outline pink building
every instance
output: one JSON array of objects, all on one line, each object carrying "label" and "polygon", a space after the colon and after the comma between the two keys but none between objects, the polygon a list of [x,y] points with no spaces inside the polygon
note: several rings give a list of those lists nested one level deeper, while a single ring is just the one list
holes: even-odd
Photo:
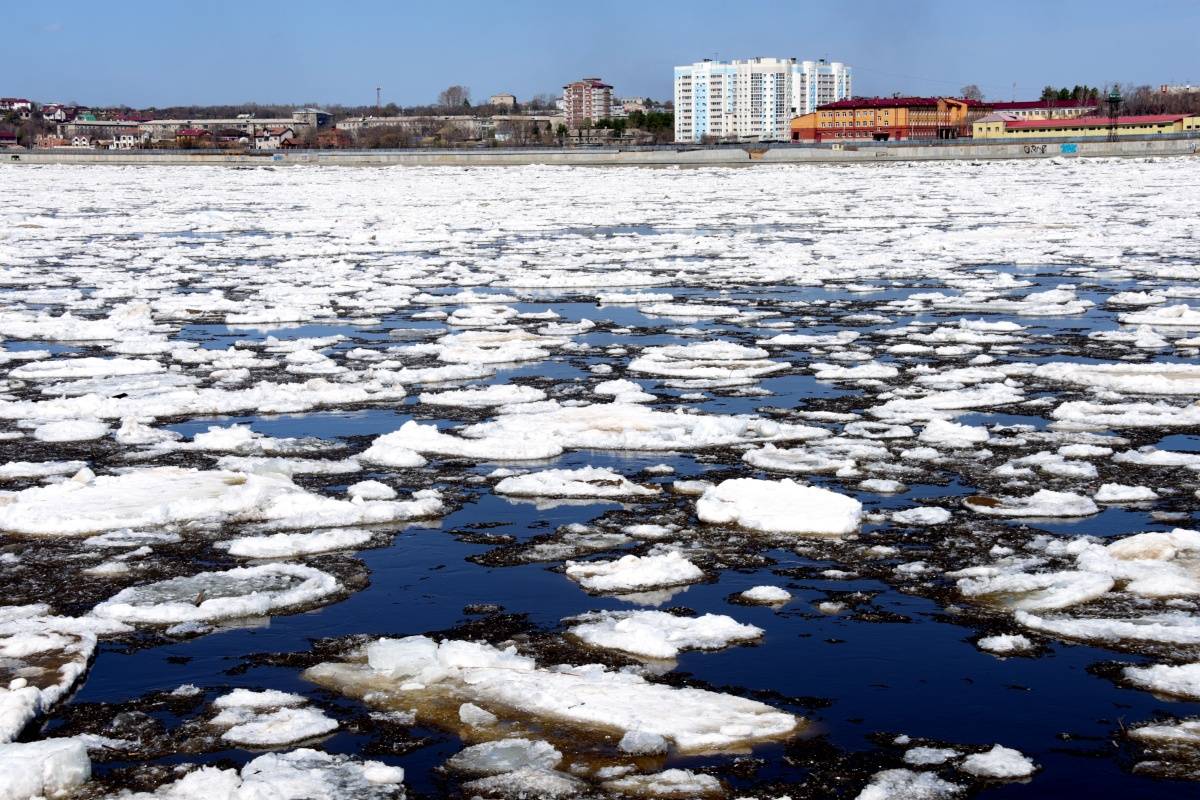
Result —
[{"label": "pink building", "polygon": [[611,117],[613,109],[613,87],[602,82],[599,78],[592,77],[580,80],[564,86],[563,102],[566,126],[570,129],[579,129],[585,120],[593,122]]}]

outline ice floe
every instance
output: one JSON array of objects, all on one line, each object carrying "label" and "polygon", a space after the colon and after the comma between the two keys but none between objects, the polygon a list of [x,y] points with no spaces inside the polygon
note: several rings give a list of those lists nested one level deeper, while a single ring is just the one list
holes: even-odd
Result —
[{"label": "ice floe", "polygon": [[309,669],[305,675],[321,685],[361,697],[384,691],[404,701],[418,703],[431,694],[454,697],[481,705],[502,718],[513,715],[550,721],[588,731],[610,731],[621,735],[632,730],[657,734],[683,752],[717,751],[790,734],[800,725],[798,718],[762,703],[716,692],[651,683],[634,674],[609,671],[598,665],[542,667],[510,648],[502,650],[485,644],[462,641],[442,641],[419,636],[402,639],[381,639],[366,647],[365,661],[328,662]]},{"label": "ice floe", "polygon": [[703,571],[676,550],[661,554],[644,556],[628,555],[612,561],[566,562],[566,574],[588,590],[602,593],[627,592],[693,583],[703,579]]},{"label": "ice floe", "polygon": [[419,492],[409,501],[344,501],[311,493],[293,483],[288,476],[275,472],[251,473],[226,470],[200,470],[171,467],[150,467],[112,476],[85,476],[44,487],[34,487],[0,499],[0,530],[35,535],[78,535],[120,529],[190,523],[261,522],[278,528],[329,527],[376,523],[435,516],[444,508],[436,491]]},{"label": "ice floe", "polygon": [[856,531],[861,523],[862,505],[856,499],[821,488],[801,485],[789,479],[770,481],[751,479],[730,479],[706,490],[696,502],[696,512],[701,521],[716,524],[733,524],[753,530],[770,533],[842,536]]},{"label": "ice floe", "polygon": [[758,627],[742,624],[725,615],[705,614],[698,617],[682,617],[658,611],[633,611],[629,612],[597,612],[576,617],[568,632],[590,645],[617,650],[646,658],[671,659],[684,649],[714,650],[736,643],[752,641],[761,638],[764,632]]},{"label": "ice floe", "polygon": [[188,622],[208,622],[225,619],[266,615],[279,611],[315,604],[337,593],[342,587],[332,575],[312,567],[295,564],[269,564],[249,567],[239,567],[220,572],[205,572],[146,585],[126,588],[94,608],[93,613],[101,618],[128,623],[166,625]]}]

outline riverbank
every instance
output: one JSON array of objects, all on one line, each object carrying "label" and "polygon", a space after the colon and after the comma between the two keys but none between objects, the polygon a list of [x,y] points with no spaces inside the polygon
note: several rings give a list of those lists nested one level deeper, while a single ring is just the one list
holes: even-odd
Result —
[{"label": "riverbank", "polygon": [[588,148],[474,149],[444,150],[301,150],[270,152],[231,153],[215,151],[148,151],[44,150],[4,152],[0,159],[5,164],[203,165],[251,166],[329,165],[333,166],[502,166],[550,165],[563,166],[743,166],[761,164],[838,163],[950,160],[995,160],[1096,157],[1194,156],[1200,153],[1200,137],[1180,138],[1145,138],[1115,142],[1054,139],[1017,142],[984,142],[962,141],[933,144],[874,143],[858,145],[800,146],[795,145],[699,147],[684,146],[628,149]]}]

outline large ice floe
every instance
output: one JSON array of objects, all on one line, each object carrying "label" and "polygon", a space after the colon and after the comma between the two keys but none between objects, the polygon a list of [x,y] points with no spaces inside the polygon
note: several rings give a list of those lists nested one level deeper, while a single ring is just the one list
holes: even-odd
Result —
[{"label": "large ice floe", "polygon": [[0,530],[31,535],[81,535],[119,529],[194,523],[261,522],[279,528],[338,526],[387,522],[438,515],[443,508],[436,491],[410,501],[345,501],[314,494],[294,484],[290,478],[277,472],[248,473],[225,470],[199,470],[170,467],[152,467],[110,476],[96,476],[85,470],[72,479],[44,487],[29,488],[0,499]]},{"label": "large ice floe", "polygon": [[[261,756],[240,769],[209,766],[221,751],[285,748],[323,741],[413,768],[421,795],[504,797],[960,797],[1003,780],[1102,795],[1185,797],[1200,770],[1200,612],[1200,454],[1200,303],[1195,160],[1146,158],[727,169],[260,169],[6,166],[0,222],[0,570],[0,797],[74,791],[97,763],[86,796],[217,798],[402,797],[400,769],[309,749]],[[906,716],[927,720],[928,686],[985,734],[1020,718],[1027,756],[999,745],[877,738]],[[364,703],[297,694],[296,669]],[[918,684],[868,676],[879,649]],[[178,695],[151,690],[179,667],[195,685]],[[445,730],[436,758],[409,754],[432,727]],[[809,713],[830,736],[775,745],[809,727],[795,715]],[[1114,718],[1111,691],[1143,711]],[[68,702],[92,670],[102,689]],[[905,618],[904,647],[891,646],[890,623]],[[946,663],[962,665],[963,680],[942,681]],[[1121,741],[1109,759],[1088,743]],[[1063,645],[1088,645],[1030,666]]]},{"label": "large ice floe", "polygon": [[384,703],[417,708],[418,719],[446,701],[470,702],[502,718],[535,719],[575,730],[579,736],[610,734],[620,736],[632,731],[656,734],[682,752],[707,752],[736,748],[755,741],[787,736],[798,728],[800,721],[763,703],[716,692],[651,683],[634,674],[610,671],[599,665],[542,667],[511,649],[500,649],[486,644],[415,636],[402,639],[381,639],[369,645],[357,660],[324,663],[306,671],[307,677],[325,687],[363,698],[369,703]]}]

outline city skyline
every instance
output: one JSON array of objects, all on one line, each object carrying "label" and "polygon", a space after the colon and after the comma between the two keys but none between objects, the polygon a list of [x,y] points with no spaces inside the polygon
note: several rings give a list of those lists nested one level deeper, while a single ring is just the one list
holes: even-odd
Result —
[{"label": "city skyline", "polygon": [[[962,85],[975,84],[994,100],[1036,96],[1044,85],[1183,82],[1198,78],[1191,52],[1200,6],[1177,0],[1150,2],[1156,12],[1110,24],[1120,7],[1114,2],[1011,3],[1002,10],[977,10],[941,0],[928,0],[899,8],[879,2],[854,19],[831,7],[800,8],[775,2],[745,3],[736,8],[703,1],[690,3],[660,3],[639,10],[637,16],[523,2],[497,5],[467,2],[450,9],[399,9],[372,3],[357,5],[355,15],[333,15],[314,3],[294,2],[286,14],[224,2],[181,8],[134,3],[105,9],[70,1],[47,8],[19,7],[9,11],[9,68],[0,91],[47,101],[142,107],[180,104],[305,103],[371,105],[381,85],[383,102],[407,106],[431,103],[448,84],[469,85],[475,103],[496,92],[513,92],[522,102],[539,93],[558,94],[565,82],[598,75],[621,96],[672,97],[672,66],[701,60],[771,56],[839,60],[854,67],[856,94],[954,94]],[[139,30],[136,41],[122,36],[125,30]]]}]

